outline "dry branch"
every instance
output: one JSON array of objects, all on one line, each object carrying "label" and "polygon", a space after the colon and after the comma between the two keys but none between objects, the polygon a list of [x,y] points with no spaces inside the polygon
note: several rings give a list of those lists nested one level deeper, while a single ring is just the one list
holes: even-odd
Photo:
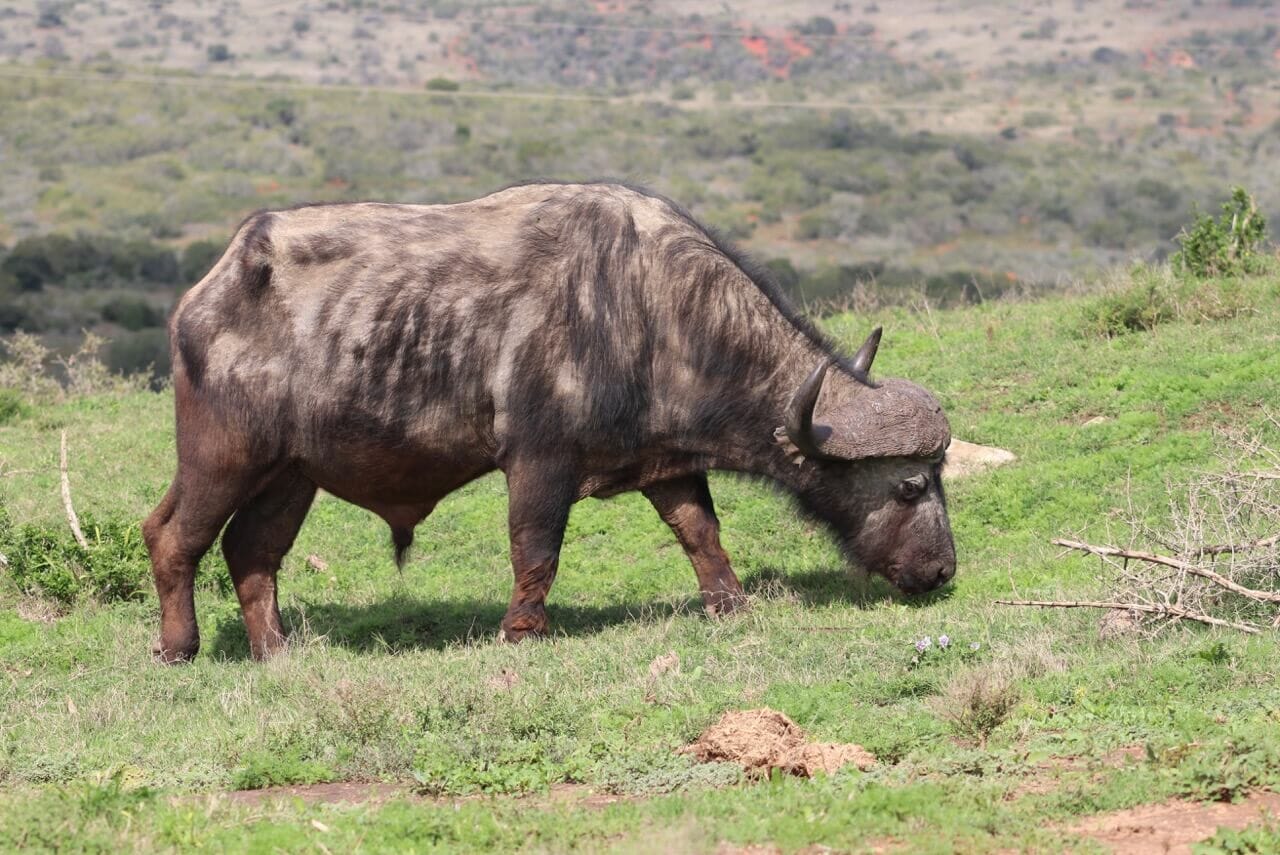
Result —
[{"label": "dry branch", "polygon": [[68,522],[75,539],[82,549],[88,549],[88,544],[80,527],[79,520],[72,503],[68,473],[68,461],[66,432],[64,429],[61,433],[60,460],[61,494]]},{"label": "dry branch", "polygon": [[1250,625],[1237,623],[1193,612],[1171,605],[1153,605],[1133,603],[1096,601],[1072,601],[996,600],[996,604],[1053,608],[1087,608],[1138,611],[1235,629],[1251,634],[1259,634],[1260,630]]},{"label": "dry branch", "polygon": [[1239,544],[1226,544],[1203,546],[1196,549],[1195,553],[1202,556],[1211,555],[1233,554],[1256,549],[1263,549],[1280,544],[1280,533],[1263,539]]},{"label": "dry branch", "polygon": [[[1261,591],[1240,585],[1215,572],[1178,558],[1133,550],[1126,550],[1108,546],[1100,546],[1063,539],[1053,539],[1052,544],[1105,557],[1130,559],[1166,566],[1210,581],[1228,590],[1261,602],[1280,603],[1280,592]],[[1255,542],[1254,546],[1264,546],[1277,541],[1280,536]]]}]

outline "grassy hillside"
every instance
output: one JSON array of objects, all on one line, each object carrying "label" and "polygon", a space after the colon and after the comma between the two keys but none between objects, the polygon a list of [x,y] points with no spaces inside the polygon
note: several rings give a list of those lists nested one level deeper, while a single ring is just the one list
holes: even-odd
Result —
[{"label": "grassy hillside", "polygon": [[[1221,463],[1222,429],[1249,430],[1280,444],[1266,413],[1280,401],[1280,279],[1273,275],[1176,288],[1143,272],[1111,294],[918,313],[904,309],[828,319],[827,328],[849,347],[875,322],[887,327],[877,370],[918,380],[940,395],[959,438],[1011,448],[1019,462],[948,487],[961,568],[955,584],[924,600],[900,600],[882,582],[851,579],[827,541],[765,487],[722,476],[713,480],[728,549],[753,598],[748,615],[714,623],[699,615],[692,572],[671,535],[637,495],[575,507],[550,608],[555,639],[512,647],[493,640],[509,591],[502,480],[488,477],[450,498],[420,526],[411,562],[396,572],[385,528],[368,514],[330,498],[319,499],[282,573],[282,605],[294,639],[287,656],[253,664],[220,557],[207,559],[197,600],[205,648],[191,667],[157,668],[147,657],[157,613],[135,524],[158,501],[172,472],[172,397],[148,393],[14,407],[0,430],[0,549],[10,562],[0,586],[0,848],[340,850],[614,847],[713,849],[720,843],[858,849],[896,842],[913,851],[1056,848],[1073,841],[1072,818],[1180,793],[1202,798],[1280,782],[1275,639],[1171,625],[1159,633],[1100,640],[1096,612],[1026,612],[992,604],[1000,596],[1087,598],[1100,592],[1097,563],[1060,555],[1046,540],[1066,533],[1123,541],[1127,513],[1156,529],[1167,526],[1171,485]],[[881,760],[872,772],[750,784],[725,765],[698,766],[674,752],[727,710],[769,705],[790,715],[817,739],[860,743]],[[291,801],[249,806],[224,795],[230,789],[318,781],[375,781],[397,785],[379,801],[334,806]],[[1008,714],[974,730],[948,713],[982,675],[1006,674],[1015,701]],[[70,543],[57,488],[59,431],[69,435],[72,491],[92,544],[87,557]],[[1099,319],[1154,293],[1166,308],[1147,331],[1099,336]],[[578,781],[595,799],[553,798],[550,787]],[[915,642],[945,634],[952,645],[917,656]],[[674,651],[680,668],[651,675],[650,662]]]},{"label": "grassy hillside", "polygon": [[238,4],[177,0],[156,4],[53,0],[0,6],[0,156],[0,200],[0,335],[33,331],[61,350],[88,328],[114,339],[107,359],[117,369],[166,368],[161,321],[178,295],[201,275],[240,219],[255,209],[334,199],[452,202],[535,177],[629,179],[667,194],[774,266],[791,292],[806,301],[860,302],[869,282],[888,301],[947,303],[1057,286],[1135,258],[1160,260],[1196,206],[1214,211],[1232,183],[1247,186],[1273,220],[1280,211],[1280,11],[1270,3],[1188,0],[1156,4],[1102,0],[1043,8],[1014,2],[777,3],[737,0],[714,7],[677,0],[630,3],[560,0],[531,4],[419,0]]}]

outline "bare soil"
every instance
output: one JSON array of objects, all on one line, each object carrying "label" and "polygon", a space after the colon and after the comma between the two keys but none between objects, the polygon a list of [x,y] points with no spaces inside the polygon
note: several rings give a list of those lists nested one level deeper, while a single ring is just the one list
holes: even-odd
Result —
[{"label": "bare soil", "polygon": [[1144,855],[1149,853],[1190,853],[1192,845],[1211,837],[1219,828],[1226,827],[1238,830],[1263,820],[1269,815],[1280,816],[1280,793],[1259,792],[1238,803],[1203,803],[1174,800],[1160,804],[1141,806],[1085,819],[1072,828],[1074,832],[1103,844],[1114,851]]},{"label": "bare soil", "polygon": [[[432,798],[420,795],[404,785],[381,782],[333,782],[307,785],[293,785],[227,792],[223,795],[232,803],[251,806],[258,806],[274,802],[297,799],[310,804],[377,804],[398,799],[423,802],[452,803],[482,799],[489,796],[477,795],[454,798]],[[568,805],[592,808],[602,808],[612,804],[632,800],[632,797],[597,792],[583,784],[566,784],[553,785],[547,793],[520,797],[528,800],[549,805]]]}]

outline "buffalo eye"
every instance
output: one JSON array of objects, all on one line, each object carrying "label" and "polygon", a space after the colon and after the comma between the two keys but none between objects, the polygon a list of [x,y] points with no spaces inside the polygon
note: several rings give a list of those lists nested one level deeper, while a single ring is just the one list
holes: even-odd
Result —
[{"label": "buffalo eye", "polygon": [[914,501],[923,495],[928,485],[928,481],[926,475],[917,475],[901,482],[897,488],[898,497],[905,502],[910,502]]}]

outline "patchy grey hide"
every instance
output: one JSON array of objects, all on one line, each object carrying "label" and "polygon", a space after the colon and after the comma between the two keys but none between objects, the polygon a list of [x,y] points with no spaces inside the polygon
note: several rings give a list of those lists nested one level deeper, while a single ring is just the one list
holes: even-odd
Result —
[{"label": "patchy grey hide", "polygon": [[722,469],[762,476],[798,498],[802,510],[827,524],[849,556],[908,592],[926,591],[952,578],[956,562],[938,471],[950,432],[935,398],[913,383],[868,379],[880,332],[846,360],[789,306],[773,286],[672,202],[616,184],[530,184],[452,205],[335,204],[255,214],[244,223],[219,262],[182,300],[171,321],[177,417],[178,473],[166,497],[144,525],[163,613],[156,654],[165,661],[188,660],[199,647],[191,593],[195,565],[226,524],[222,546],[241,602],[253,653],[265,657],[285,640],[276,604],[276,573],[319,487],[384,517],[401,557],[417,525],[447,493],[496,468],[508,477],[514,592],[502,629],[512,639],[546,631],[545,597],[553,581],[568,508],[581,498],[641,489],[673,530],[693,562],[708,611],[724,613],[742,603],[742,589],[721,546],[705,472]]}]

